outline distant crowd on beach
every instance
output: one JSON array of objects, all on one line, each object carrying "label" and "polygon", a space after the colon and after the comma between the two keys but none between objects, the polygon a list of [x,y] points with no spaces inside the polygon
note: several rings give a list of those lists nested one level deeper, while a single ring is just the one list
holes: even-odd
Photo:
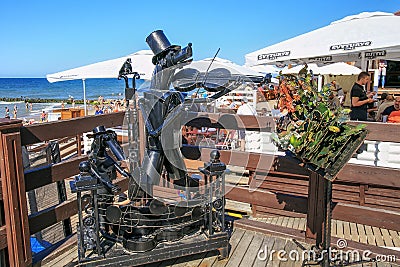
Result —
[{"label": "distant crowd on beach", "polygon": [[[17,119],[18,113],[18,109],[17,105],[14,105],[12,112],[12,117],[13,119]],[[10,119],[11,117],[10,110],[7,105],[5,108],[5,116],[3,117]],[[33,105],[32,103],[28,103],[27,101],[26,106],[26,110],[32,111]]]},{"label": "distant crowd on beach", "polygon": [[103,96],[99,96],[97,102],[94,103],[94,115],[105,114],[114,112],[125,111],[126,101],[125,99],[118,100],[120,99],[106,101]]}]

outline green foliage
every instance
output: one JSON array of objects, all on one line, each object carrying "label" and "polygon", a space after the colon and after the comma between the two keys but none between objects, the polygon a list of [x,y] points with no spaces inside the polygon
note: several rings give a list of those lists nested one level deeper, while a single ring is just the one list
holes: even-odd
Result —
[{"label": "green foliage", "polygon": [[329,109],[328,98],[331,93],[329,86],[324,86],[321,91],[317,92],[317,86],[311,75],[306,69],[302,69],[298,76],[290,75],[280,75],[280,92],[278,104],[282,112],[286,109],[287,115],[280,118],[277,122],[278,135],[274,137],[275,142],[283,149],[291,151],[295,156],[303,162],[309,164],[315,171],[320,171],[329,179],[333,179],[340,170],[347,162],[358,147],[363,141],[366,135],[365,125],[360,124],[356,126],[347,124],[349,111],[340,107],[335,110]]}]

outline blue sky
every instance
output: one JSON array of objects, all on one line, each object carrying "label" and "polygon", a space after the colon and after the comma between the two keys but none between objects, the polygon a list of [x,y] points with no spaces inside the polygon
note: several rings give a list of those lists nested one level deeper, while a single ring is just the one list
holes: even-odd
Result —
[{"label": "blue sky", "polygon": [[325,1],[318,0],[302,1],[289,0],[285,1],[250,0],[244,1],[155,1],[135,1],[131,0],[119,1],[87,0],[50,1],[0,0],[0,77],[43,77],[47,74],[126,55],[144,49],[149,49],[144,39],[153,31],[162,29],[172,44],[185,46],[189,42],[193,42],[194,60],[213,56],[220,47],[219,57],[228,59],[243,65],[245,54],[264,47],[327,25],[332,21],[351,15],[366,11],[375,11],[394,12],[400,10],[400,0],[347,0]]}]

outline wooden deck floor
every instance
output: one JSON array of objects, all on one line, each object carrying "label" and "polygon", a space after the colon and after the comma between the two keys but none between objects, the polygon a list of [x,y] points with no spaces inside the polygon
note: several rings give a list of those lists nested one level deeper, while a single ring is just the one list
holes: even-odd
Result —
[{"label": "wooden deck floor", "polygon": [[[347,222],[339,220],[332,220],[331,235],[335,237],[342,238],[370,245],[389,248],[396,248],[400,250],[400,232],[371,226]],[[258,218],[252,218],[252,220],[258,221],[266,223],[305,231],[306,227],[306,218],[297,218],[282,216],[268,216],[270,217]]]},{"label": "wooden deck floor", "polygon": [[[256,267],[261,266],[301,266],[301,260],[294,261],[287,256],[290,251],[296,251],[301,255],[302,250],[290,239],[277,237],[239,228],[235,228],[230,239],[231,250],[229,258],[224,260],[218,260],[218,255],[217,251],[198,254],[146,265],[150,267],[172,266],[179,267],[248,267],[252,266]],[[52,266],[75,266],[77,259],[77,248],[75,244],[68,250],[51,261],[41,265],[36,266],[54,267]],[[278,251],[282,250],[286,251],[287,255],[283,257],[289,259],[286,261],[279,261],[277,253],[273,253],[266,256],[262,253],[257,257],[261,249],[271,252],[273,250]],[[352,265],[353,266],[400,266],[393,263],[368,263]],[[303,243],[301,244],[309,249],[311,246]]]}]

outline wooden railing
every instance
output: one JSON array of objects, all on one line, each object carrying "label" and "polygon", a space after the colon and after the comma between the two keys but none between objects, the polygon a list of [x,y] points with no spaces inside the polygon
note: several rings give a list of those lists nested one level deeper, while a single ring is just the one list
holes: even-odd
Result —
[{"label": "wooden railing", "polygon": [[[99,125],[110,127],[122,126],[124,118],[123,112],[34,125],[23,127],[21,121],[0,119],[0,181],[2,189],[0,194],[0,265],[11,266],[28,266],[33,263],[30,245],[30,236],[50,226],[76,215],[78,205],[74,199],[68,199],[46,209],[28,215],[26,192],[57,182],[63,181],[78,174],[78,164],[88,157],[81,154],[82,147],[80,143],[81,135]],[[228,193],[226,198],[251,204],[253,215],[272,214],[288,214],[296,216],[308,216],[308,237],[315,237],[315,230],[312,225],[318,220],[317,216],[312,217],[312,202],[318,201],[312,194],[318,187],[319,177],[315,177],[291,160],[281,156],[225,150],[221,151],[222,161],[231,165],[242,166],[250,171],[250,181],[248,186],[237,187],[232,185],[227,185]],[[334,184],[333,198],[335,203],[333,218],[383,227],[399,231],[400,212],[397,198],[400,187],[400,171],[395,169],[347,164],[340,173]],[[23,171],[22,147],[53,140],[63,141],[66,137],[76,140],[59,146],[66,153],[61,152],[64,161]],[[271,131],[274,122],[271,117],[240,116],[227,114],[201,114],[206,119],[197,121],[205,126],[224,127],[232,129],[244,128],[262,131]],[[400,125],[372,123],[368,123],[369,134],[367,139],[400,142],[399,132]],[[208,161],[209,150],[203,148],[201,161]],[[118,180],[121,186],[126,189],[126,180]],[[194,119],[199,114],[191,114]]]}]

